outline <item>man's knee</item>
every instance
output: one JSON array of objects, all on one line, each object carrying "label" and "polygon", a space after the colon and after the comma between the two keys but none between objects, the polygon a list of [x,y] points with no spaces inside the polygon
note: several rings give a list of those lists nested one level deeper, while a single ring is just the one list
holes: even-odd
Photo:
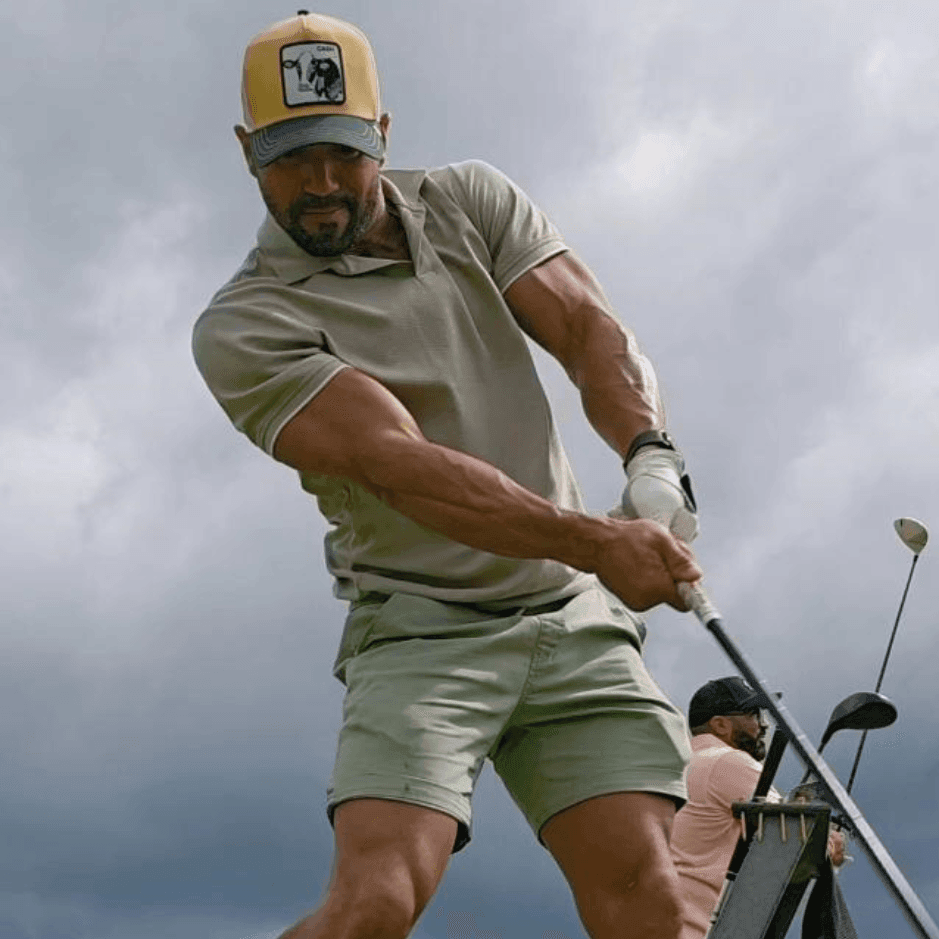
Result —
[{"label": "man's knee", "polygon": [[334,871],[322,912],[322,921],[341,925],[341,935],[371,939],[399,939],[408,935],[434,893],[448,861],[456,832],[456,821],[442,813],[407,804],[368,799],[361,799],[339,805],[335,818],[337,851]]},{"label": "man's knee", "polygon": [[582,890],[578,900],[578,906],[585,926],[592,939],[606,939],[610,937],[641,937],[651,939],[677,939],[681,928],[681,899],[678,880],[670,866],[656,863],[639,866],[595,883],[592,887]]},{"label": "man's knee", "polygon": [[668,839],[675,807],[670,798],[643,792],[622,792],[587,800],[555,816],[542,830],[543,839],[562,868],[573,890],[582,919],[593,939],[636,937],[640,939],[675,939],[678,934],[681,910],[678,879],[671,860]]},{"label": "man's knee", "polygon": [[385,877],[379,876],[332,884],[327,895],[325,908],[330,919],[343,922],[346,935],[371,939],[405,939],[410,933],[424,908],[416,897],[412,885],[403,881],[401,877]]}]

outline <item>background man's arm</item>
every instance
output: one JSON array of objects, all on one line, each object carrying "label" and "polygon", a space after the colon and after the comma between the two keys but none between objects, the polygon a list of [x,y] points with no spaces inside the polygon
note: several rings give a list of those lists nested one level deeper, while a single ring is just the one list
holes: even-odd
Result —
[{"label": "background man's arm", "polygon": [[428,441],[404,406],[384,386],[358,370],[346,369],[336,375],[318,395],[285,425],[274,446],[274,457],[296,469],[351,479],[415,522],[472,547],[506,557],[553,559],[596,575],[628,605],[641,611],[664,601],[679,609],[686,609],[675,588],[676,580],[696,580],[702,575],[689,549],[652,523],[590,517],[561,509],[514,482],[494,466],[466,454]]}]

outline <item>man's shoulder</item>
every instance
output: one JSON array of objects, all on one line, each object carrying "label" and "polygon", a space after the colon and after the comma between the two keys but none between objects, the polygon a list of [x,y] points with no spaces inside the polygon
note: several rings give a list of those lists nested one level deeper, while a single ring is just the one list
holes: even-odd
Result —
[{"label": "man's shoulder", "polygon": [[209,345],[223,333],[236,332],[244,328],[247,321],[255,318],[253,310],[260,307],[281,309],[289,306],[285,284],[265,258],[263,250],[255,246],[232,276],[216,290],[192,325],[194,349],[201,350]]},{"label": "man's shoulder", "polygon": [[245,259],[232,276],[219,289],[219,293],[238,285],[261,282],[267,279],[276,280],[276,273],[265,257],[263,251],[259,245],[255,245],[249,252]]},{"label": "man's shoulder", "polygon": [[268,213],[257,232],[255,244],[234,274],[215,292],[208,305],[208,309],[235,299],[240,303],[249,303],[257,299],[269,300],[273,296],[286,303],[296,297],[289,289],[292,284],[308,277],[331,263],[332,259],[315,257],[302,250]]},{"label": "man's shoulder", "polygon": [[480,190],[511,186],[507,176],[491,164],[479,159],[472,159],[431,168],[415,169],[386,169],[381,173],[393,184],[409,203],[433,198],[436,193],[442,191],[459,202],[473,198]]},{"label": "man's shoulder", "polygon": [[759,774],[762,768],[759,762],[746,752],[734,747],[711,735],[700,735],[692,738],[692,760],[699,763],[720,764],[721,769],[735,767],[751,771],[755,770]]},{"label": "man's shoulder", "polygon": [[262,292],[279,289],[281,282],[272,266],[265,259],[263,251],[256,245],[248,254],[244,261],[231,277],[217,289],[207,305],[205,312],[237,295],[243,298],[257,290]]},{"label": "man's shoulder", "polygon": [[723,751],[729,751],[733,749],[726,743],[719,738],[709,733],[697,734],[692,737],[691,744],[693,754],[707,754],[709,758],[713,758]]},{"label": "man's shoulder", "polygon": [[728,747],[725,753],[720,754],[717,761],[723,766],[734,767],[752,772],[760,773],[762,769],[762,764],[745,751],[731,747]]}]

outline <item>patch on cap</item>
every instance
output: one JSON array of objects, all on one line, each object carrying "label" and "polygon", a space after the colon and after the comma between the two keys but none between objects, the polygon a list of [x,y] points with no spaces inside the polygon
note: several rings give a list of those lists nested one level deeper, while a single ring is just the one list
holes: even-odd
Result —
[{"label": "patch on cap", "polygon": [[330,42],[302,42],[285,45],[280,50],[280,59],[284,101],[288,107],[301,107],[320,104],[333,105],[345,103],[346,97],[346,84],[341,52],[338,44]]}]

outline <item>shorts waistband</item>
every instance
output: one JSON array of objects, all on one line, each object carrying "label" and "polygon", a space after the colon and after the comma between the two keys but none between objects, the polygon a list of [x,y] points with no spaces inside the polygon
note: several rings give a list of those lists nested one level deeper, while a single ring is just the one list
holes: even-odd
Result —
[{"label": "shorts waistband", "polygon": [[[544,615],[560,611],[579,594],[573,594],[542,603],[533,605],[521,603],[478,603],[441,600],[434,598],[426,598],[455,607],[476,610],[491,616],[516,615]],[[361,605],[385,603],[392,595],[374,591],[361,594],[356,600],[350,602],[350,608],[355,608]],[[417,598],[423,595],[413,594]]]}]

